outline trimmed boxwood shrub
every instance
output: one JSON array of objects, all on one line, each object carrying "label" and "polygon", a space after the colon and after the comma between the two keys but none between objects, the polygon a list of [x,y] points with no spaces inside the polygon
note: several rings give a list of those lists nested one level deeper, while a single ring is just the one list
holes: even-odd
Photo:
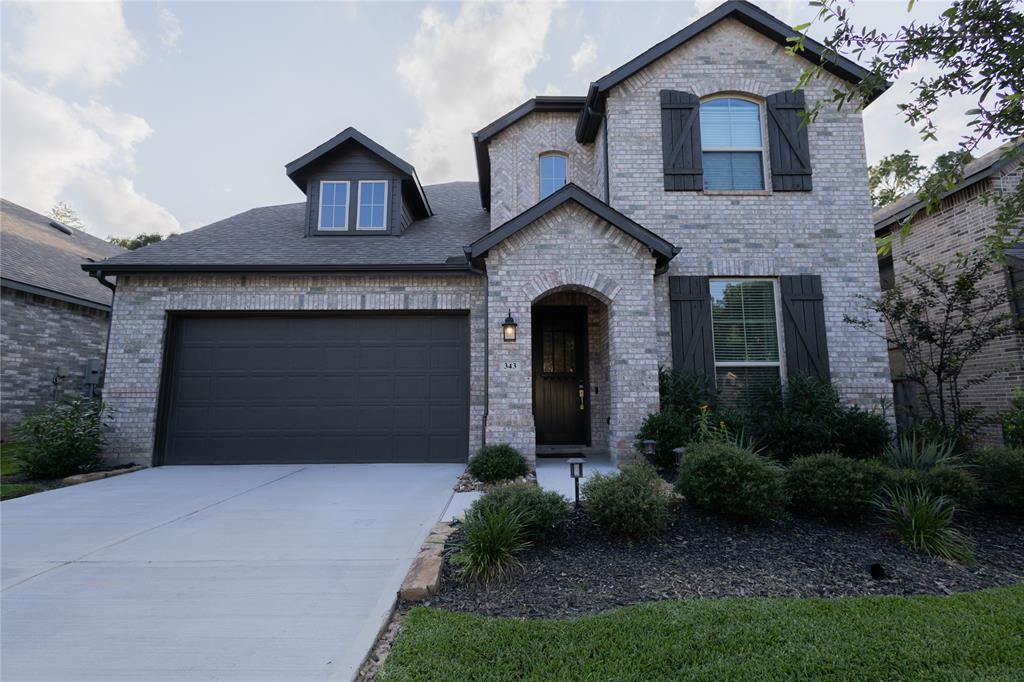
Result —
[{"label": "trimmed boxwood shrub", "polygon": [[513,479],[527,474],[528,466],[524,457],[508,443],[482,447],[476,456],[469,461],[468,469],[472,476],[482,482],[489,483]]},{"label": "trimmed boxwood shrub", "polygon": [[554,491],[545,491],[535,484],[529,483],[517,483],[500,487],[486,493],[471,505],[470,509],[479,511],[493,507],[499,507],[511,510],[517,514],[521,522],[527,539],[533,541],[541,541],[546,537],[562,522],[567,518],[570,512],[569,503],[566,498]]},{"label": "trimmed boxwood shrub", "polygon": [[890,488],[923,489],[934,497],[944,496],[961,508],[970,507],[977,502],[979,495],[979,485],[974,475],[961,467],[942,464],[925,470],[885,466],[883,484]]},{"label": "trimmed boxwood shrub", "polygon": [[21,421],[15,428],[16,439],[20,446],[15,457],[21,472],[32,478],[61,478],[94,468],[100,463],[100,454],[104,441],[101,421],[106,407],[101,401],[74,395],[47,406]]},{"label": "trimmed boxwood shrub", "polygon": [[583,510],[594,522],[611,536],[622,539],[644,539],[660,534],[666,529],[669,513],[669,500],[660,477],[651,465],[645,463],[624,466],[618,474],[595,474],[586,481],[581,489]]},{"label": "trimmed boxwood shrub", "polygon": [[793,460],[786,469],[786,490],[790,497],[790,505],[793,511],[800,514],[831,520],[857,518],[869,509],[871,501],[877,493],[884,479],[884,474],[880,465],[851,459],[835,453],[823,453]]},{"label": "trimmed boxwood shrub", "polygon": [[733,444],[720,442],[707,442],[691,445],[683,458],[675,489],[694,505],[713,512],[745,519],[760,519],[781,516],[789,499],[785,487],[785,470],[775,462]]},{"label": "trimmed boxwood shrub", "polygon": [[670,407],[646,417],[637,435],[634,446],[640,454],[644,453],[643,440],[655,440],[654,456],[652,463],[656,466],[664,469],[671,467],[675,464],[675,458],[674,449],[684,445],[690,441],[693,431],[692,423],[693,419],[688,417],[678,410]]},{"label": "trimmed boxwood shrub", "polygon": [[981,486],[981,497],[985,503],[1002,510],[1024,515],[1024,448],[991,447],[978,450],[971,456],[972,469],[979,479]]}]

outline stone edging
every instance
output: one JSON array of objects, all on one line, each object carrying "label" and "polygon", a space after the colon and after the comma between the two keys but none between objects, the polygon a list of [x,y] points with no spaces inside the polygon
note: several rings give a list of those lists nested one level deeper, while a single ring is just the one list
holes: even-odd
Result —
[{"label": "stone edging", "polygon": [[138,465],[125,468],[106,471],[101,471],[78,474],[63,478],[61,482],[66,485],[73,485],[107,478],[123,474],[135,472],[147,467]]},{"label": "stone edging", "polygon": [[443,562],[442,553],[446,542],[455,529],[450,523],[440,522],[434,525],[416,557],[412,563],[399,591],[400,599],[411,602],[419,602],[430,598],[439,591]]}]

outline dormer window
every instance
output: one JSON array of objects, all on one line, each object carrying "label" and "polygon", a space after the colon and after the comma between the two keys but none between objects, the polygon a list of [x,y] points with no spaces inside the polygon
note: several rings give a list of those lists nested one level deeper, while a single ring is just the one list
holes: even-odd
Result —
[{"label": "dormer window", "polygon": [[357,222],[357,229],[386,229],[387,225],[387,181],[359,181],[359,198]]},{"label": "dormer window", "polygon": [[568,159],[566,155],[559,153],[546,153],[540,156],[540,199],[546,198],[568,183]]},{"label": "dormer window", "polygon": [[346,181],[321,181],[320,186],[319,230],[346,230],[348,226],[349,200],[349,189],[350,183]]},{"label": "dormer window", "polygon": [[721,97],[701,102],[699,116],[703,166],[704,190],[761,190],[765,189],[761,113],[761,106],[755,102],[735,97]]}]

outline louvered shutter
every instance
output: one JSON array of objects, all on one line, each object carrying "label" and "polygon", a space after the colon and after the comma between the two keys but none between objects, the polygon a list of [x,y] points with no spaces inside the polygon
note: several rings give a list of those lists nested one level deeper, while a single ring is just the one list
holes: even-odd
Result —
[{"label": "louvered shutter", "polygon": [[809,374],[826,379],[830,377],[821,279],[818,275],[780,276],[780,286],[787,369],[787,374],[791,377],[802,374]]},{"label": "louvered shutter", "polygon": [[674,191],[699,191],[703,189],[703,174],[699,117],[700,99],[692,93],[668,90],[661,90],[661,97],[663,161],[664,167],[664,189]]},{"label": "louvered shutter", "polygon": [[711,302],[708,277],[700,276],[674,276],[669,278],[670,292],[670,312],[673,359],[673,369],[704,375],[713,381],[715,372],[712,327]]},{"label": "louvered shutter", "polygon": [[1014,313],[1023,324],[1024,322],[1024,249],[1012,249],[1006,253],[1008,284]]},{"label": "louvered shutter", "polygon": [[801,126],[801,113],[805,108],[804,94],[801,89],[795,92],[786,91],[770,95],[766,98],[767,122],[773,191],[808,191],[812,190],[811,171],[807,126]]}]

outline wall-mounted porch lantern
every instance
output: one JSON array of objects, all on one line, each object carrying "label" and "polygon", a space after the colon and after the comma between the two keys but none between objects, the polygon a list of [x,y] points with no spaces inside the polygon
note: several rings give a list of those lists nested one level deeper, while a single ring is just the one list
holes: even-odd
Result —
[{"label": "wall-mounted porch lantern", "polygon": [[511,315],[511,310],[509,309],[508,315],[502,325],[502,337],[505,342],[515,342],[517,337],[517,325],[514,319]]}]

